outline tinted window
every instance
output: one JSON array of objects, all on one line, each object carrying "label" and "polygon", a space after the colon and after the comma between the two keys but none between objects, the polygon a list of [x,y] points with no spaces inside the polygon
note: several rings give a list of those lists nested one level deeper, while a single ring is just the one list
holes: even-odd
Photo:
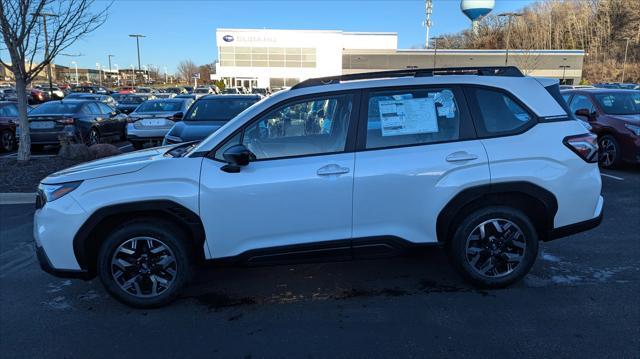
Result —
[{"label": "tinted window", "polygon": [[270,112],[249,126],[245,129],[242,143],[259,159],[278,158],[305,155],[341,152],[345,150],[346,141],[353,104],[352,95],[340,95],[325,98],[321,98],[290,104]]},{"label": "tinted window", "polygon": [[99,103],[98,105],[100,109],[102,114],[110,114],[115,110],[109,106],[103,103]]},{"label": "tinted window", "polygon": [[368,103],[366,146],[367,149],[450,141],[458,139],[460,131],[460,111],[453,90],[444,88],[435,89],[423,89],[377,92],[371,93]]},{"label": "tinted window", "polygon": [[196,121],[200,120],[209,121],[226,121],[230,120],[238,114],[258,101],[252,98],[251,99],[233,98],[228,99],[220,98],[215,99],[201,100],[196,102],[191,106],[184,119],[188,121]]},{"label": "tinted window", "polygon": [[123,104],[139,104],[143,103],[146,99],[145,97],[139,96],[124,96],[119,102]]},{"label": "tinted window", "polygon": [[574,113],[578,110],[581,109],[588,109],[590,113],[596,112],[593,104],[589,98],[585,95],[580,95],[578,94],[573,97],[570,107],[572,113]]},{"label": "tinted window", "polygon": [[84,113],[91,114],[102,114],[102,113],[97,103],[92,103],[94,102],[90,103],[87,103],[85,107],[84,105],[83,111]]},{"label": "tinted window", "polygon": [[18,113],[17,106],[12,104],[7,104],[9,105],[2,106],[0,109],[0,117],[17,117]]},{"label": "tinted window", "polygon": [[75,103],[63,102],[55,101],[57,102],[48,102],[41,105],[37,107],[30,111],[29,115],[52,114],[68,114],[75,113],[78,109],[82,102]]},{"label": "tinted window", "polygon": [[598,94],[594,95],[597,102],[605,113],[615,115],[625,115],[640,114],[640,91],[630,91],[628,92],[623,92],[604,94]]},{"label": "tinted window", "polygon": [[507,94],[494,90],[482,88],[471,88],[472,100],[475,104],[477,121],[476,125],[479,133],[484,136],[507,134],[516,132],[525,128],[531,124],[534,119],[532,115]]},{"label": "tinted window", "polygon": [[140,105],[136,110],[136,112],[176,112],[181,111],[183,103],[182,101],[170,101],[154,100],[150,100],[152,101],[147,101]]}]

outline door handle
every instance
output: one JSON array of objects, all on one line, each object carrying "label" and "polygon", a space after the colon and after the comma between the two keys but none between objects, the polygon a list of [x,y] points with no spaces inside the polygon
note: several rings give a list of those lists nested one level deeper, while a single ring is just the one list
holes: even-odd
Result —
[{"label": "door handle", "polygon": [[318,169],[317,171],[317,175],[321,176],[332,175],[336,175],[349,173],[350,169],[349,168],[340,166],[336,164],[329,164]]},{"label": "door handle", "polygon": [[448,155],[446,158],[446,161],[451,162],[460,162],[474,160],[478,158],[478,156],[477,155],[468,153],[464,151],[459,151]]}]

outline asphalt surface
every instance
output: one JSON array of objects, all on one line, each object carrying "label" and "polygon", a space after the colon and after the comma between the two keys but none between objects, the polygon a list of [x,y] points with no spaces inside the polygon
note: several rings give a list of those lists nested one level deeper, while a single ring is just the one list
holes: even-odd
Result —
[{"label": "asphalt surface", "polygon": [[4,358],[125,358],[148,357],[236,358],[289,357],[299,358],[494,357],[593,357],[638,358],[640,353],[640,171],[636,168],[622,171],[606,171],[604,176],[605,218],[601,226],[591,231],[541,245],[540,257],[531,273],[521,282],[505,290],[480,291],[466,285],[453,273],[442,250],[434,249],[420,255],[379,260],[251,268],[210,268],[202,272],[184,296],[171,306],[154,310],[135,310],[116,302],[106,294],[98,280],[88,281],[56,279],[41,271],[33,254],[32,231],[33,205],[0,205],[0,356]]}]

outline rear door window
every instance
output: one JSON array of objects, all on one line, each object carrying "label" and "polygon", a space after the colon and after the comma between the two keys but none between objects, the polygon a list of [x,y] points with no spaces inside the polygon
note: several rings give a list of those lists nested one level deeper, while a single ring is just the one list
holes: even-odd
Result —
[{"label": "rear door window", "polygon": [[529,128],[535,124],[535,117],[527,109],[508,94],[499,90],[479,87],[472,87],[467,88],[468,98],[472,107],[477,132],[481,137],[515,134],[519,133]]}]

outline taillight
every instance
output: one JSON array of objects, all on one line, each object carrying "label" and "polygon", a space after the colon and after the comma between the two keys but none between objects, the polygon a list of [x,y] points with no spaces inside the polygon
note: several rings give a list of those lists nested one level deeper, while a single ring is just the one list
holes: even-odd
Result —
[{"label": "taillight", "polygon": [[598,161],[598,149],[597,136],[590,134],[580,134],[582,135],[569,136],[564,138],[563,143],[581,158],[589,163],[593,163]]},{"label": "taillight", "polygon": [[71,125],[69,124],[74,124],[75,122],[74,118],[64,118],[62,119],[58,119],[57,122],[62,124]]}]

